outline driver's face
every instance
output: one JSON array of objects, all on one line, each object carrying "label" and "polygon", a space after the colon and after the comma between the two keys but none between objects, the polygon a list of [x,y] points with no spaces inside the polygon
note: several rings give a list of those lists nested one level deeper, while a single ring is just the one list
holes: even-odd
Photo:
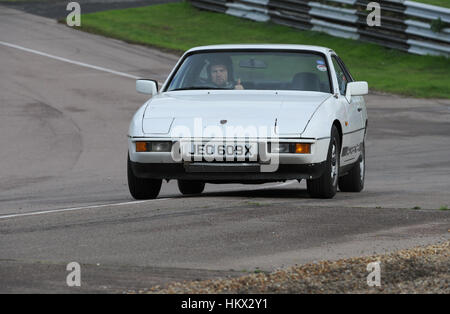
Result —
[{"label": "driver's face", "polygon": [[211,78],[212,82],[218,86],[222,86],[226,84],[228,81],[228,75],[226,67],[223,65],[213,65],[211,68]]}]

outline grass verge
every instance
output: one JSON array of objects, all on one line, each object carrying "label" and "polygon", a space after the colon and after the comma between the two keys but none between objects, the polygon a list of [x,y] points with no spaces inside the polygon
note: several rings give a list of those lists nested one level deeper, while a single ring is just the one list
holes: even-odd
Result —
[{"label": "grass verge", "polygon": [[450,1],[446,0],[417,0],[413,2],[416,2],[433,5],[438,6],[447,7],[445,8],[450,8]]},{"label": "grass verge", "polygon": [[326,34],[310,31],[302,31],[270,23],[259,23],[222,14],[198,10],[186,2],[182,2],[127,9],[106,11],[82,15],[82,23],[81,30],[119,39],[132,43],[147,45],[179,54],[193,46],[228,43],[270,43],[307,44],[325,46],[334,49],[347,64],[355,79],[368,81],[371,89],[410,96],[426,98],[450,98],[450,60],[444,57],[424,56],[414,55],[368,43],[334,37]]}]

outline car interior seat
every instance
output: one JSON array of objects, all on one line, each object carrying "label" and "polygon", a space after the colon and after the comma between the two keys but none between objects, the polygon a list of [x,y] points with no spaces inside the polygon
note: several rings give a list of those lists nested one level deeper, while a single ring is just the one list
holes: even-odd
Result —
[{"label": "car interior seat", "polygon": [[292,80],[291,87],[292,90],[313,91],[321,91],[321,87],[320,80],[317,74],[308,72],[300,72],[296,74],[295,74]]}]

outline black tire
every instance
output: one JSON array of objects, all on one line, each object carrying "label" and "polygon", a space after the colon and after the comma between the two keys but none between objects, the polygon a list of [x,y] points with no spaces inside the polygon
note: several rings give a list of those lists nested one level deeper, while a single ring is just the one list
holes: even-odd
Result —
[{"label": "black tire", "polygon": [[327,158],[325,169],[321,177],[315,179],[311,179],[307,180],[307,190],[310,196],[314,198],[321,198],[326,199],[334,197],[337,191],[338,183],[340,160],[340,139],[339,134],[337,128],[333,125],[331,132],[331,138]]},{"label": "black tire", "polygon": [[365,171],[365,144],[363,140],[361,151],[361,155],[358,161],[354,167],[350,170],[348,174],[339,178],[339,187],[340,191],[345,192],[360,192],[364,189]]},{"label": "black tire", "polygon": [[200,181],[179,180],[178,180],[178,187],[180,191],[183,195],[187,195],[198,194],[202,193],[205,187],[205,183]]},{"label": "black tire", "polygon": [[127,166],[127,170],[128,184],[129,190],[133,198],[140,200],[149,199],[155,199],[158,195],[160,191],[162,183],[162,179],[154,179],[140,178],[135,176],[132,170],[131,165],[131,161],[128,155]]}]

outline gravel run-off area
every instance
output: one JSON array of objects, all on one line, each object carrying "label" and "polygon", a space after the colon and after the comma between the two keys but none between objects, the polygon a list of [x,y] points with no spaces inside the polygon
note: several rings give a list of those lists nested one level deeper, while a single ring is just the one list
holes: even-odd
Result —
[{"label": "gravel run-off area", "polygon": [[[450,294],[450,288],[450,241],[448,241],[428,246],[402,250],[382,255],[365,256],[334,261],[324,261],[282,269],[269,273],[260,272],[236,278],[171,283],[164,287],[158,286],[138,291],[128,291],[127,293],[199,294],[222,293],[242,294],[247,293],[290,293],[294,294],[303,293],[340,293],[424,293]],[[367,269],[368,263],[379,262],[380,270],[380,286],[368,286],[368,276],[372,284],[376,279],[373,272],[376,268]]]}]

